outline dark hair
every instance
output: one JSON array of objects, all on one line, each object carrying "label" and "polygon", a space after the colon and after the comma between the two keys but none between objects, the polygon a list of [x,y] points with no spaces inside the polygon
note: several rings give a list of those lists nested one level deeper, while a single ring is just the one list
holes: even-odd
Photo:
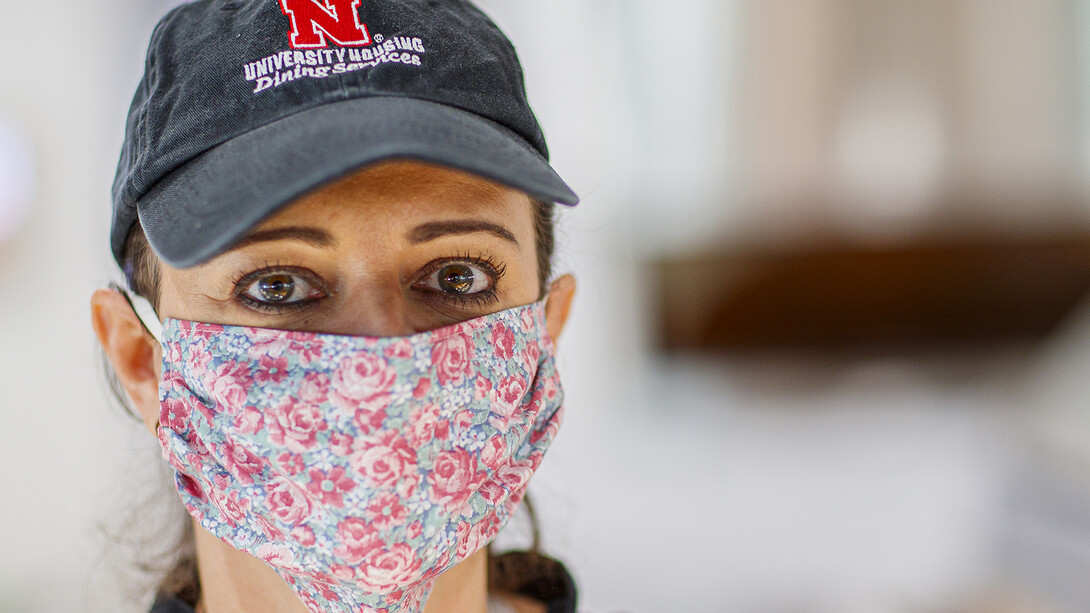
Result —
[{"label": "dark hair", "polygon": [[[541,581],[539,576],[555,574],[552,560],[540,554],[540,536],[535,512],[530,497],[526,495],[521,506],[527,514],[532,540],[528,551],[510,553],[498,556],[493,555],[489,545],[489,590],[494,591],[518,591],[521,587]],[[158,311],[161,295],[161,271],[158,258],[152,249],[140,225],[136,223],[128,234],[123,252],[122,267],[130,291],[146,299]],[[194,607],[201,596],[201,588],[197,566],[192,523],[187,521],[182,528],[177,543],[168,554],[172,560],[166,566],[169,570],[158,578],[157,594],[177,598]],[[555,204],[531,199],[532,212],[534,217],[536,251],[539,275],[539,299],[545,296],[552,271],[552,259],[555,248]],[[108,379],[114,394],[123,405],[128,406],[125,395],[108,361],[104,360]],[[141,570],[149,575],[162,566],[141,562]]]}]

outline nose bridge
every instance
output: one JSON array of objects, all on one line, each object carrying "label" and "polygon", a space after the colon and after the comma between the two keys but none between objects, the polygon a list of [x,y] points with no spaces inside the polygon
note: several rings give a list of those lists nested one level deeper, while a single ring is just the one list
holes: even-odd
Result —
[{"label": "nose bridge", "polygon": [[379,337],[400,336],[408,335],[414,332],[410,323],[405,298],[398,283],[394,280],[372,278],[358,284],[343,296],[344,303],[339,315],[336,327],[344,334]]}]

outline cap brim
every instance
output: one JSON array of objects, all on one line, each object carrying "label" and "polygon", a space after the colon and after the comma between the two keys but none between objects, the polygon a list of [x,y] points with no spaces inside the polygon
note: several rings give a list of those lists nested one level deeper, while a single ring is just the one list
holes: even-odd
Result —
[{"label": "cap brim", "polygon": [[537,151],[513,132],[492,121],[454,107],[412,98],[371,97],[328,104],[303,111],[246,133],[209,150],[159,181],[137,204],[139,219],[153,249],[168,264],[179,269],[199,264],[220,253],[272,213],[310,191],[364,166],[389,159],[404,158],[439,164],[472,173],[523,191],[536,199],[574,205],[579,199]]}]

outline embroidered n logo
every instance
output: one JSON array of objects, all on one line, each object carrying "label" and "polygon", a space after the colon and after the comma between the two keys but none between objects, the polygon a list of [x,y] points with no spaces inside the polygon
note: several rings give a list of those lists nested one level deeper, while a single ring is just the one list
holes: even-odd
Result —
[{"label": "embroidered n logo", "polygon": [[281,11],[291,19],[290,43],[292,48],[327,48],[327,37],[340,46],[366,46],[372,42],[366,26],[359,21],[358,8],[362,0],[279,0]]}]

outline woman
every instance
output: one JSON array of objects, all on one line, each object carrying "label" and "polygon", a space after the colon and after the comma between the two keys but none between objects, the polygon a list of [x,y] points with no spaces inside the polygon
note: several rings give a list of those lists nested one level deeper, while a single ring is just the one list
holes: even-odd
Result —
[{"label": "woman", "polygon": [[112,247],[133,291],[151,302],[158,320],[143,322],[121,292],[99,289],[92,298],[93,325],[119,380],[176,473],[177,490],[193,518],[199,589],[182,590],[193,602],[163,599],[158,610],[237,611],[571,611],[573,593],[548,606],[530,594],[489,594],[487,544],[509,517],[558,428],[563,406],[552,358],[575,288],[567,274],[548,284],[553,202],[576,204],[577,198],[548,165],[544,139],[525,99],[520,67],[511,45],[486,17],[466,2],[324,0],[205,1],[182,6],[163,19],[152,36],[145,74],[133,100],[115,186]]}]

